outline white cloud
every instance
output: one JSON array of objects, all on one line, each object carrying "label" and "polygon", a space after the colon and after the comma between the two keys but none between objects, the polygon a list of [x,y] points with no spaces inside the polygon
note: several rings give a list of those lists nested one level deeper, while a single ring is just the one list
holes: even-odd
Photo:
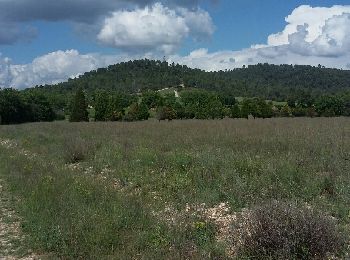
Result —
[{"label": "white cloud", "polygon": [[286,64],[315,65],[321,64],[327,67],[349,69],[350,51],[350,6],[334,6],[329,8],[321,7],[300,6],[293,11],[286,19],[288,23],[283,31],[279,33],[270,35],[267,44],[260,44],[255,45],[250,48],[239,51],[221,51],[210,53],[205,49],[195,50],[187,56],[183,57],[175,55],[170,58],[173,61],[207,70],[218,70],[231,69],[257,63]]},{"label": "white cloud", "polygon": [[196,39],[200,39],[211,36],[214,31],[214,27],[211,18],[208,13],[200,9],[193,11],[184,8],[170,9],[164,6],[160,3],[157,3],[152,6],[148,6],[130,11],[125,10],[121,11],[113,12],[111,16],[105,19],[104,24],[98,36],[99,41],[110,46],[123,49],[128,51],[147,52],[161,52],[167,54],[172,53],[177,50],[186,37],[190,35]]},{"label": "white cloud", "polygon": [[327,67],[333,68],[350,69],[350,65],[349,63],[350,57],[349,53],[339,57],[330,57],[306,56],[292,52],[288,48],[288,46],[281,46],[277,47],[273,46],[271,47],[267,47],[260,49],[254,49],[252,48],[239,51],[221,51],[209,53],[208,50],[204,49],[196,50],[192,52],[187,56],[174,55],[169,57],[169,61],[189,66],[189,67],[198,68],[209,71],[215,71],[229,69],[240,68],[244,65],[253,65],[259,63],[282,64],[287,64],[310,65],[316,66],[321,64]]},{"label": "white cloud", "polygon": [[118,57],[111,56],[107,57],[95,54],[80,55],[77,50],[69,50],[65,51],[57,51],[34,59],[32,63],[21,65],[12,64],[11,60],[7,58],[0,58],[0,87],[9,87],[22,88],[31,87],[40,84],[52,84],[64,81],[69,78],[73,78],[87,71],[106,66],[114,62],[119,62]]},{"label": "white cloud", "polygon": [[61,82],[66,81],[70,78],[74,78],[86,72],[121,62],[135,59],[146,58],[152,59],[156,57],[152,56],[146,55],[135,55],[131,56],[126,54],[114,55],[103,55],[95,53],[85,54],[81,54],[76,50],[67,50],[65,51],[57,51],[38,57],[28,64],[13,64],[10,58],[4,57],[3,58],[0,52],[0,88],[11,87],[21,89],[37,85],[54,84]]},{"label": "white cloud", "polygon": [[183,8],[192,8],[198,6],[200,2],[205,0],[61,0],[57,1],[51,0],[0,0],[0,45],[5,44],[12,44],[24,38],[27,39],[33,36],[32,29],[22,28],[27,22],[40,21],[56,22],[65,21],[69,21],[76,25],[84,24],[79,28],[90,27],[100,25],[100,21],[109,16],[114,11],[120,10],[123,8],[142,8],[145,6],[154,4],[156,2],[161,2],[173,8],[177,8],[180,6]]},{"label": "white cloud", "polygon": [[[39,84],[56,83],[94,69],[127,60],[139,58],[159,58],[153,47],[158,45],[163,50],[171,51],[192,31],[197,31],[197,36],[209,35],[212,31],[203,29],[198,32],[201,22],[195,22],[211,18],[202,10],[192,11],[179,8],[175,10],[169,9],[161,5],[156,5],[151,8],[139,9],[132,12],[126,12],[121,13],[127,21],[120,22],[118,18],[112,15],[110,19],[115,19],[118,26],[125,24],[119,33],[122,39],[110,38],[120,46],[132,42],[132,46],[137,46],[151,52],[134,55],[127,54],[121,55],[80,54],[75,50],[54,52],[35,59],[32,63],[23,65],[15,65],[7,58],[0,58],[0,87],[9,86],[21,88],[33,86]],[[289,23],[278,39],[274,35],[268,38],[274,40],[264,45],[259,45],[238,51],[220,51],[209,53],[207,49],[200,49],[192,51],[189,55],[183,56],[172,54],[168,57],[169,62],[174,62],[211,71],[229,69],[260,63],[312,65],[316,66],[320,64],[329,67],[335,68],[350,69],[350,6],[337,6],[328,8],[314,8],[303,6],[296,9],[291,15],[286,18]],[[143,27],[139,20],[147,21],[147,28]],[[318,19],[310,20],[313,10]],[[137,33],[142,28],[146,29],[146,33]],[[117,28],[111,26],[112,36]],[[162,25],[152,25],[152,21],[156,21]],[[164,29],[170,23],[172,24],[172,28]],[[156,18],[147,18],[154,14]],[[183,14],[190,11],[190,15]],[[333,15],[328,15],[327,10]],[[180,31],[180,36],[175,33]]]},{"label": "white cloud", "polygon": [[305,39],[306,42],[311,42],[315,40],[322,35],[323,31],[322,29],[325,25],[327,20],[345,13],[350,13],[350,6],[346,6],[336,5],[332,7],[312,7],[308,5],[302,5],[294,10],[290,15],[286,17],[285,21],[288,23],[284,30],[275,34],[270,35],[268,38],[268,45],[277,46],[286,44],[290,43],[288,37],[292,34],[297,32],[298,26],[306,24],[308,25],[307,29],[306,29],[308,33]]}]

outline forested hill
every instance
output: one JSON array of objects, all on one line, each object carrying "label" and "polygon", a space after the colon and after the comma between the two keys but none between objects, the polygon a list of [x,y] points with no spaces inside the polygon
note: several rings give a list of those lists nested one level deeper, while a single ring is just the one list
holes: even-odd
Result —
[{"label": "forested hill", "polygon": [[260,64],[232,70],[213,72],[207,72],[197,69],[192,69],[186,66],[145,59],[126,62],[88,72],[78,78],[68,80],[67,82],[52,86],[37,87],[40,90],[54,95],[67,94],[75,91],[78,86],[84,87],[88,92],[92,92],[97,89],[107,89],[130,93],[136,93],[148,89],[157,90],[169,87],[173,87],[183,83],[186,87],[193,87],[216,91],[222,93],[228,93],[235,96],[254,97],[263,97],[267,99],[280,100],[285,100],[291,95],[295,95],[295,93],[306,93],[310,95],[333,94],[343,92],[350,89],[350,71],[346,70],[332,69],[325,68],[320,66],[316,67],[299,65],[278,65]]}]

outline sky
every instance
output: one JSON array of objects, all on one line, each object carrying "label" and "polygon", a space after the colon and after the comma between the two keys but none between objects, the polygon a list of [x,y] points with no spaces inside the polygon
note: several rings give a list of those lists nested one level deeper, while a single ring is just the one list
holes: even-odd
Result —
[{"label": "sky", "polygon": [[120,62],[141,58],[162,59],[209,71],[231,69],[259,63],[284,64],[321,65],[333,68],[350,69],[350,0],[313,0],[309,1],[295,0],[282,1],[277,0],[51,0],[0,0],[0,87],[11,87],[22,89],[44,84],[55,84],[80,75],[85,72]]}]

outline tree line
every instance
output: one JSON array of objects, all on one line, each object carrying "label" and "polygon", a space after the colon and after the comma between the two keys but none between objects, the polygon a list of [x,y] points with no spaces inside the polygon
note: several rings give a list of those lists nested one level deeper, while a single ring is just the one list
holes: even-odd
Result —
[{"label": "tree line", "polygon": [[348,91],[350,86],[350,70],[331,69],[320,66],[292,65],[281,65],[257,64],[231,70],[208,72],[198,69],[193,69],[186,66],[162,61],[144,59],[125,62],[87,72],[77,78],[55,85],[36,86],[35,89],[49,97],[55,108],[62,108],[70,95],[74,94],[78,87],[83,87],[90,98],[97,89],[109,91],[116,91],[129,94],[142,93],[148,90],[156,91],[168,87],[175,87],[182,84],[187,87],[201,89],[238,97],[259,97],[267,100],[286,101],[289,97],[308,95],[315,97],[323,95],[335,95]]},{"label": "tree line", "polygon": [[[90,97],[85,89],[80,88],[69,98],[63,112],[56,109],[47,97],[34,89],[30,91],[20,91],[13,89],[6,89],[0,90],[0,124],[12,124],[28,122],[39,122],[68,119],[73,122],[86,121],[135,121],[146,120],[153,116],[159,120],[190,119],[221,119],[226,117],[235,118],[260,118],[283,117],[350,116],[350,93],[338,95],[322,95],[316,98],[306,94],[292,96],[285,102],[275,102],[256,97],[252,98],[243,98],[237,99],[235,96],[196,88],[185,89],[181,87],[167,92],[149,90],[136,94],[130,94],[102,89],[98,89]],[[177,97],[174,92],[178,93]]]},{"label": "tree line", "polygon": [[[147,120],[152,117],[162,120],[187,119],[222,119],[226,117],[235,118],[261,118],[284,117],[309,117],[324,116],[328,117],[341,116],[350,116],[350,94],[338,96],[336,95],[323,95],[315,99],[311,98],[295,99],[291,99],[283,103],[276,103],[259,98],[245,98],[239,101],[234,96],[224,96],[212,91],[193,89],[179,91],[179,97],[176,97],[175,92],[165,93],[161,93],[157,91],[148,90],[141,94],[137,95],[131,95],[120,93],[115,93],[104,90],[99,90],[95,92],[92,99],[95,115],[92,120],[99,121],[134,121]],[[71,121],[88,121],[88,107],[83,89],[79,89],[71,103]],[[76,116],[76,111],[82,111],[77,114],[84,115],[80,118]]]},{"label": "tree line", "polygon": [[52,121],[59,118],[56,114],[51,104],[45,95],[28,91],[29,92],[21,92],[17,90],[9,88],[4,89],[0,90],[0,124],[13,124],[29,122],[33,122]]}]

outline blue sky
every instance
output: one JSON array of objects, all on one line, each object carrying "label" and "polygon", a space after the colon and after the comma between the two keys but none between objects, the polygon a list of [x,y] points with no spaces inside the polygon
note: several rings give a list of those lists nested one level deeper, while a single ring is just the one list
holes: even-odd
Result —
[{"label": "blue sky", "polygon": [[34,84],[56,83],[78,75],[88,70],[125,60],[145,57],[160,58],[164,56],[169,60],[208,70],[228,69],[261,62],[321,65],[346,69],[350,68],[350,37],[346,36],[350,31],[350,1],[318,0],[309,1],[291,0],[286,1],[278,0],[193,0],[183,1],[123,0],[62,0],[56,3],[43,0],[1,0],[0,6],[0,86],[28,87]]}]

